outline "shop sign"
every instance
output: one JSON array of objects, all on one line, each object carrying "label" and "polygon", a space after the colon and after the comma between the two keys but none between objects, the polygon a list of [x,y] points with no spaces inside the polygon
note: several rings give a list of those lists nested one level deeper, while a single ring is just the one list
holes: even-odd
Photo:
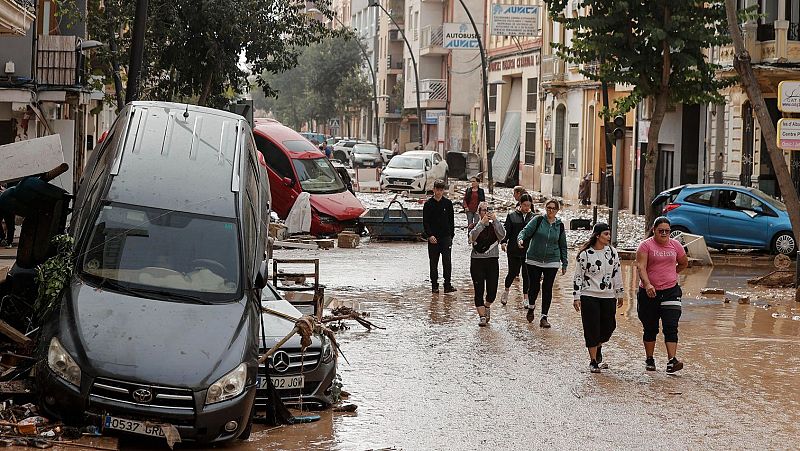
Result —
[{"label": "shop sign", "polygon": [[784,150],[800,150],[800,119],[795,119],[783,118],[778,120],[777,135],[777,143],[778,147]]},{"label": "shop sign", "polygon": [[479,43],[478,38],[470,24],[464,23],[445,23],[443,26],[443,47],[448,49],[457,50],[472,50],[479,49]]},{"label": "shop sign", "polygon": [[497,4],[492,4],[491,9],[491,35],[500,36],[537,36],[539,31],[539,6],[529,5]]},{"label": "shop sign", "polygon": [[800,81],[791,80],[780,81],[778,88],[779,108],[780,111],[790,113],[796,113],[800,112]]}]

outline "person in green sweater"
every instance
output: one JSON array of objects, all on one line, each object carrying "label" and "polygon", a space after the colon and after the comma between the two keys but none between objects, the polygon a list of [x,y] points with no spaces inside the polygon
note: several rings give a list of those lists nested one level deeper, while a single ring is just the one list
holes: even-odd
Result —
[{"label": "person in green sweater", "polygon": [[542,293],[542,317],[540,321],[540,327],[549,328],[548,314],[552,299],[552,289],[560,266],[561,274],[565,274],[568,262],[567,257],[567,244],[564,226],[557,214],[561,207],[557,200],[551,199],[545,204],[546,214],[532,218],[517,237],[518,245],[521,249],[527,248],[525,260],[529,280],[527,321],[533,322],[535,315],[535,305],[540,289]]}]

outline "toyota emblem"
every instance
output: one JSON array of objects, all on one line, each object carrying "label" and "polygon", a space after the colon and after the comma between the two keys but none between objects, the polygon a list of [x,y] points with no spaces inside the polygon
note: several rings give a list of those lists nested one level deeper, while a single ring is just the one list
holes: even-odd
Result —
[{"label": "toyota emblem", "polygon": [[133,391],[132,393],[132,397],[136,402],[143,403],[150,403],[153,399],[153,394],[151,390],[145,388],[141,388]]},{"label": "toyota emblem", "polygon": [[290,358],[289,354],[284,351],[278,351],[273,355],[272,360],[272,366],[275,371],[280,372],[285,372],[289,367],[290,362]]}]

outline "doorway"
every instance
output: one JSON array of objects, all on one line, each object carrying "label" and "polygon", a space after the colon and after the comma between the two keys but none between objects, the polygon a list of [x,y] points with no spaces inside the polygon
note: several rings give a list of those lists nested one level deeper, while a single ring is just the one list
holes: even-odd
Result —
[{"label": "doorway", "polygon": [[753,134],[754,124],[753,113],[751,105],[748,101],[742,107],[742,116],[743,120],[742,133],[742,156],[741,161],[740,184],[743,186],[750,187],[752,183],[753,163],[753,144],[754,138]]},{"label": "doorway", "polygon": [[563,165],[565,138],[565,129],[566,109],[563,103],[556,108],[554,153],[553,176],[553,181],[552,196],[561,196],[563,191],[562,183]]}]

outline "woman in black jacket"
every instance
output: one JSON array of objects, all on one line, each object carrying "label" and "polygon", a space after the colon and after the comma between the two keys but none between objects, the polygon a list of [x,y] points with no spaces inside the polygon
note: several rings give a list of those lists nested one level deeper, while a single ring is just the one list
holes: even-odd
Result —
[{"label": "woman in black jacket", "polygon": [[[525,300],[527,297],[529,282],[525,262],[525,249],[521,249],[513,241],[534,215],[531,211],[532,205],[532,198],[529,194],[525,193],[520,196],[516,209],[508,213],[504,225],[506,232],[505,238],[502,243],[502,249],[507,253],[508,265],[508,273],[505,279],[505,290],[501,297],[502,306],[507,304],[510,287],[514,280],[522,271],[523,293]],[[506,246],[511,236],[512,246]]]}]

